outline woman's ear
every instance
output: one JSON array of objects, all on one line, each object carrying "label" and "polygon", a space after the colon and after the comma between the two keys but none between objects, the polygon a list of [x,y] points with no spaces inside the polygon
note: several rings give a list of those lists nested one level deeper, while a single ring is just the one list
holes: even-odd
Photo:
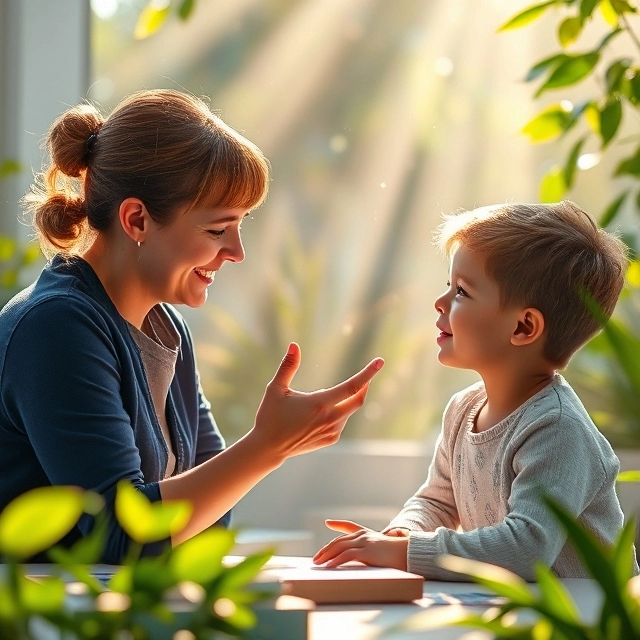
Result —
[{"label": "woman's ear", "polygon": [[119,212],[119,217],[120,223],[126,235],[130,237],[135,243],[143,243],[149,226],[149,214],[143,202],[137,198],[127,198],[120,203]]},{"label": "woman's ear", "polygon": [[525,308],[521,313],[518,319],[517,324],[511,339],[511,343],[515,346],[523,346],[531,344],[540,338],[544,332],[545,326],[544,316],[538,309],[532,308]]}]

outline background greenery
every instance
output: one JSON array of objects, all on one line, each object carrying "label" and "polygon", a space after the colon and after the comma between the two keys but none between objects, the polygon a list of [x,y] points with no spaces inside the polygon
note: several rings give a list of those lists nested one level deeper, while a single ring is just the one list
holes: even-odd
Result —
[{"label": "background greenery", "polygon": [[[264,388],[291,339],[303,347],[303,364],[295,382],[302,390],[329,385],[349,375],[372,356],[383,355],[388,363],[370,390],[366,406],[350,421],[345,438],[426,438],[438,427],[442,409],[452,393],[475,379],[475,374],[443,368],[436,361],[433,301],[445,283],[447,265],[432,251],[431,233],[443,211],[509,200],[530,201],[568,195],[611,226],[620,225],[630,245],[637,225],[635,176],[611,176],[634,148],[636,45],[631,34],[636,15],[624,8],[622,30],[614,34],[610,2],[545,2],[514,23],[530,26],[495,36],[496,25],[507,21],[522,2],[499,0],[483,2],[344,0],[190,1],[92,0],[92,83],[87,96],[108,110],[126,93],[144,86],[178,86],[209,97],[213,108],[262,147],[273,163],[270,200],[244,226],[247,260],[221,271],[204,310],[184,310],[194,331],[203,383],[221,427],[231,442],[248,430]],[[625,408],[637,396],[607,339],[599,339],[577,357],[567,372],[600,425],[616,443],[635,444],[635,405]],[[630,289],[617,314],[632,335],[637,316],[639,269],[629,271]],[[539,91],[538,103],[532,100],[530,85],[518,82],[539,55],[549,60],[529,76]],[[8,284],[24,259],[6,244]],[[562,23],[563,56],[558,57],[556,32]],[[15,216],[17,207],[3,202],[3,216]],[[536,119],[533,110],[541,106],[545,115]],[[527,137],[545,144],[527,145]]]},{"label": "background greenery", "polygon": [[[611,184],[612,199],[599,214],[600,225],[611,230],[620,229],[623,206],[627,200],[635,222],[628,227],[622,226],[623,237],[630,249],[631,263],[627,273],[627,289],[623,294],[613,321],[575,357],[567,372],[567,376],[586,403],[596,423],[615,445],[636,447],[640,442],[640,265],[638,260],[640,200],[640,138],[636,132],[640,105],[640,43],[637,30],[637,5],[626,0],[551,0],[529,6],[506,21],[500,31],[520,29],[546,16],[551,20],[546,25],[556,33],[558,49],[532,65],[524,80],[536,84],[535,99],[552,94],[555,99],[524,125],[523,131],[533,143],[561,140],[568,150],[563,160],[557,160],[540,181],[540,199],[549,203],[571,195],[586,169],[612,155],[616,158],[606,184]],[[594,23],[600,25],[596,33],[593,29]]]}]

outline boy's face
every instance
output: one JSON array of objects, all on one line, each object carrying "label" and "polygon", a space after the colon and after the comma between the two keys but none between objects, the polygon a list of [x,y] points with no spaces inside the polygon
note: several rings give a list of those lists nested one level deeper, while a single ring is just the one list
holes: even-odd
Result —
[{"label": "boy's face", "polygon": [[484,258],[460,245],[452,256],[447,290],[435,301],[435,308],[439,315],[436,325],[440,332],[437,341],[440,348],[438,359],[445,366],[474,370],[482,375],[504,365],[504,358],[512,349],[511,338],[518,324],[514,310],[500,309],[500,294],[498,285],[487,276],[484,269]]}]

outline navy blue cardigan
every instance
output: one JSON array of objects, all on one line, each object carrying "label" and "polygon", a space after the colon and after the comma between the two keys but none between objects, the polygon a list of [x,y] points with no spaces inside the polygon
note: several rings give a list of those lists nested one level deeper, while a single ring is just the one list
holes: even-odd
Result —
[{"label": "navy blue cardigan", "polygon": [[[152,501],[160,500],[158,481],[163,478],[168,458],[167,448],[153,405],[140,353],[126,322],[118,312],[89,263],[79,258],[65,260],[58,256],[46,265],[36,282],[13,298],[0,313],[0,510],[20,494],[32,488],[53,485],[75,485],[101,493],[112,516],[117,481],[127,478]],[[200,388],[191,336],[182,316],[170,305],[164,305],[181,337],[181,347],[167,401],[167,417],[177,461],[175,473],[180,473],[206,461],[224,448],[224,442]],[[111,516],[108,542],[102,562],[119,563],[127,552],[129,538]],[[92,518],[84,516],[63,543],[69,544],[91,531]],[[168,541],[146,546],[143,554],[159,554]],[[220,522],[228,524],[229,513]]]}]

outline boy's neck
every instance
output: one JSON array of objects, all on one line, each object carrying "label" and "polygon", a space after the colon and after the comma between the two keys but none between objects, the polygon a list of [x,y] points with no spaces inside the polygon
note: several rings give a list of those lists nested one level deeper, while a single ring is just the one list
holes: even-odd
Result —
[{"label": "boy's neck", "polygon": [[479,432],[485,431],[502,421],[528,400],[551,382],[556,372],[552,367],[544,370],[522,374],[492,376],[488,375],[482,375],[485,385],[487,400],[476,416],[474,431]]}]

